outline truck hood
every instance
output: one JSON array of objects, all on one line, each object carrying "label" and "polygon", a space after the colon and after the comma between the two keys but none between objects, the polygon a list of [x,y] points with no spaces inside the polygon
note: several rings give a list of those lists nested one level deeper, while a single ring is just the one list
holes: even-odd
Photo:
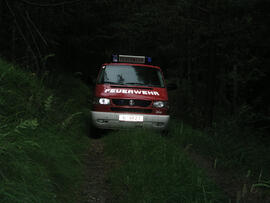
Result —
[{"label": "truck hood", "polygon": [[127,99],[132,99],[151,100],[158,100],[167,101],[168,97],[166,88],[149,87],[135,86],[127,86],[109,85],[99,84],[101,85],[96,85],[95,94],[96,97],[114,98]]}]

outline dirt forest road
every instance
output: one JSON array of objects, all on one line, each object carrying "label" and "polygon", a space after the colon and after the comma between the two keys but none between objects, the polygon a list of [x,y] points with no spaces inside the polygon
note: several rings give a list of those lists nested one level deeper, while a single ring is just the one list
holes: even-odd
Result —
[{"label": "dirt forest road", "polygon": [[[91,144],[89,148],[86,160],[85,181],[80,195],[81,197],[79,202],[86,203],[95,203],[118,202],[112,198],[112,194],[110,194],[111,189],[109,188],[108,179],[108,172],[117,165],[116,162],[105,157],[104,150],[104,141],[102,138],[98,139],[91,139]],[[213,166],[213,162],[190,150],[186,150],[186,154],[198,167],[203,169],[206,173],[208,177],[214,181],[217,185],[228,197],[229,202],[244,203],[270,203],[270,197],[262,197],[260,190],[256,190],[252,192],[247,188],[251,188],[251,183],[248,179],[234,176],[232,171],[224,171],[216,170]]]},{"label": "dirt forest road", "polygon": [[107,173],[111,166],[111,163],[107,160],[105,159],[104,154],[104,145],[102,140],[100,139],[93,139],[91,140],[91,144],[89,147],[89,151],[87,157],[87,167],[85,173],[86,179],[84,185],[84,187],[82,193],[82,198],[81,202],[86,203],[99,203],[112,202],[110,196],[108,185],[106,182]]}]

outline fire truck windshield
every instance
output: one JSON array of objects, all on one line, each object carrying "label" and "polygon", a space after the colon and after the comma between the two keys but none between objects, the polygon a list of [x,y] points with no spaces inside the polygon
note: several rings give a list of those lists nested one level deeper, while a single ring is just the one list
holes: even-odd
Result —
[{"label": "fire truck windshield", "polygon": [[158,87],[164,87],[164,84],[162,75],[159,69],[148,67],[139,66],[121,65],[106,65],[101,71],[100,75],[98,79],[98,84],[111,84],[122,85],[137,86]]}]

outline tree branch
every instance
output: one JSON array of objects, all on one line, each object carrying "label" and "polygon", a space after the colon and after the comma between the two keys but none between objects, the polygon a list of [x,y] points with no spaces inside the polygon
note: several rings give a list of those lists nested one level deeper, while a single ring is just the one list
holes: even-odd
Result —
[{"label": "tree branch", "polygon": [[26,13],[27,18],[34,28],[39,35],[42,40],[47,47],[48,45],[48,44],[46,40],[39,30],[30,17],[29,13],[28,12],[27,10]]},{"label": "tree branch", "polygon": [[16,16],[9,3],[8,4],[8,0],[5,0],[7,6],[10,12],[13,17],[17,28],[19,32],[26,44],[29,48],[32,54],[35,59],[37,67],[39,66],[38,64],[38,60],[36,55],[33,50],[30,44],[27,40],[23,32],[18,23]]},{"label": "tree branch", "polygon": [[31,36],[34,44],[38,53],[38,58],[40,59],[42,55],[41,56],[41,51],[40,50],[37,42],[33,33],[30,25],[27,21],[27,19],[23,16],[25,15],[21,15],[23,18],[25,22]]},{"label": "tree branch", "polygon": [[49,7],[62,6],[64,5],[76,3],[81,1],[81,0],[65,1],[57,3],[46,3],[42,4],[33,2],[26,0],[21,0],[23,3],[28,4],[33,6],[44,7]]}]

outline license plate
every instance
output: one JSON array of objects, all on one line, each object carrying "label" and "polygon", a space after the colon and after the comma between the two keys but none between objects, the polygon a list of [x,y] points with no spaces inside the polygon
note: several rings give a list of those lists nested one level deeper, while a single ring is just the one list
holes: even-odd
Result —
[{"label": "license plate", "polygon": [[122,121],[128,121],[139,122],[143,122],[143,116],[137,115],[124,114],[120,114],[122,115],[119,115],[119,120]]}]

